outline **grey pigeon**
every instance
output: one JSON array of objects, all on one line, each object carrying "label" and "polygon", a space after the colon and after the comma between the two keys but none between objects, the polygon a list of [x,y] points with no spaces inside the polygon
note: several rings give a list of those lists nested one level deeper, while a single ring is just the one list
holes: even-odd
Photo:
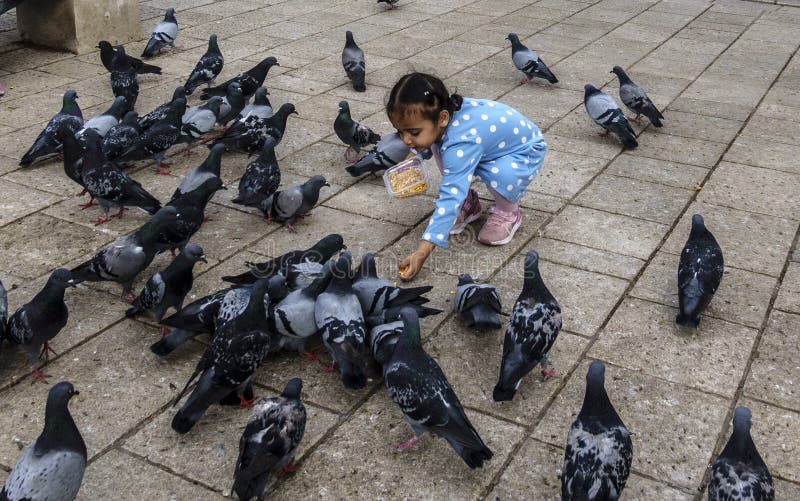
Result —
[{"label": "grey pigeon", "polygon": [[102,141],[102,151],[106,159],[110,160],[114,160],[119,157],[122,153],[138,140],[141,130],[139,126],[138,117],[136,111],[129,111],[124,116],[122,122],[112,127],[105,136]]},{"label": "grey pigeon", "polygon": [[636,113],[636,117],[631,120],[638,123],[641,115],[646,116],[655,127],[663,127],[661,120],[665,118],[647,95],[643,88],[633,82],[620,66],[614,66],[611,72],[616,74],[619,79],[620,87],[619,93],[622,101],[629,110]]},{"label": "grey pigeon", "polygon": [[324,264],[313,262],[305,262],[289,266],[286,277],[287,283],[287,287],[292,291],[306,287],[315,280],[323,275]]},{"label": "grey pigeon", "polygon": [[429,300],[421,296],[416,303],[408,303],[390,307],[377,314],[365,316],[367,326],[372,327],[394,322],[400,320],[400,312],[405,308],[412,308],[420,319],[429,316],[438,314],[443,312],[443,310],[428,307],[423,304]]},{"label": "grey pigeon", "polygon": [[66,287],[75,287],[71,281],[73,277],[69,270],[59,268],[52,272],[45,286],[27,303],[18,308],[8,321],[7,337],[15,344],[21,345],[28,356],[34,371],[34,380],[41,380],[46,382],[47,375],[39,372],[38,361],[42,355],[48,361],[50,352],[55,353],[49,346],[49,342],[61,331],[68,321],[68,309],[64,301],[64,295]]},{"label": "grey pigeon", "polygon": [[521,43],[516,33],[509,33],[507,39],[511,41],[512,47],[512,60],[517,69],[523,72],[525,76],[521,83],[527,83],[536,77],[544,79],[553,85],[559,81],[551,71],[535,52]]},{"label": "grey pigeon", "polygon": [[237,151],[253,154],[263,150],[267,135],[273,137],[278,145],[281,141],[286,129],[288,116],[297,113],[293,104],[285,102],[275,114],[265,119],[260,118],[255,115],[251,115],[241,121],[237,121],[228,128],[222,137],[216,140],[214,144],[224,144],[228,150]]},{"label": "grey pigeon", "polygon": [[274,150],[276,142],[274,138],[268,136],[265,140],[264,148],[260,156],[248,164],[245,171],[238,184],[238,196],[232,200],[233,203],[258,208],[264,213],[270,208],[263,204],[268,199],[276,192],[280,184],[281,173]]},{"label": "grey pigeon", "polygon": [[749,408],[739,405],[735,410],[733,420],[733,430],[730,437],[723,450],[713,464],[707,490],[709,501],[755,500],[774,501],[775,497],[772,477],[766,465],[758,452],[751,435],[751,412]]},{"label": "grey pigeon", "polygon": [[158,236],[164,226],[177,217],[177,211],[174,207],[166,206],[157,212],[149,221],[133,234],[120,237],[89,260],[72,269],[73,281],[77,283],[84,281],[113,281],[123,285],[123,294],[128,294],[128,299],[132,302],[134,298],[131,291],[134,280],[152,261],[156,254]]},{"label": "grey pigeon", "polygon": [[397,8],[396,5],[399,1],[400,0],[377,0],[377,3],[386,3],[389,11]]},{"label": "grey pigeon", "polygon": [[[339,103],[337,116],[334,122],[334,130],[336,134],[348,147],[345,153],[345,158],[349,161],[353,161],[357,160],[362,148],[372,145],[377,144],[381,139],[380,135],[376,134],[368,127],[357,122],[352,119],[348,102],[343,100]],[[355,157],[351,159],[351,152],[355,152]]]},{"label": "grey pigeon", "polygon": [[261,209],[269,221],[283,222],[289,231],[296,232],[294,223],[297,218],[306,216],[317,203],[321,188],[330,185],[323,176],[317,175],[312,177],[306,182],[275,193],[262,203],[265,209]]},{"label": "grey pigeon", "polygon": [[352,32],[348,30],[346,33],[346,42],[342,52],[342,64],[349,79],[351,80],[354,90],[358,92],[366,92],[365,81],[365,60],[364,51],[360,49],[354,40]]},{"label": "grey pigeon", "polygon": [[223,276],[222,280],[236,284],[251,284],[259,278],[268,278],[278,273],[288,276],[289,266],[306,262],[325,263],[335,254],[346,247],[340,234],[329,234],[321,239],[311,247],[305,250],[293,250],[271,260],[259,263],[249,262],[245,263],[251,270],[236,276]]},{"label": "grey pigeon", "polygon": [[232,82],[229,86],[225,96],[220,105],[220,110],[218,118],[218,122],[223,126],[235,118],[236,118],[246,105],[246,100],[242,92],[240,84],[236,82]]},{"label": "grey pigeon", "polygon": [[682,326],[695,328],[699,325],[701,312],[708,306],[721,282],[724,271],[724,261],[721,248],[711,232],[706,228],[703,217],[699,213],[692,216],[692,229],[681,254],[678,270],[678,282],[679,312],[676,318],[676,323]]},{"label": "grey pigeon", "polygon": [[323,274],[306,287],[292,291],[279,303],[275,306],[272,312],[275,332],[282,338],[280,348],[287,348],[305,352],[305,344],[308,338],[317,333],[318,329],[315,319],[315,308],[317,297],[326,290],[328,284],[332,274],[334,261],[328,261],[323,267]]},{"label": "grey pigeon", "polygon": [[214,97],[201,106],[189,108],[182,117],[181,134],[177,143],[185,143],[190,145],[212,130],[217,122],[220,111],[220,107],[222,99],[218,97]]},{"label": "grey pigeon", "polygon": [[178,35],[179,27],[175,15],[175,10],[172,8],[167,8],[164,19],[155,27],[141,56],[147,58],[155,56],[160,50],[168,45],[175,48],[175,41]]},{"label": "grey pigeon", "polygon": [[52,387],[49,392],[46,405],[43,431],[21,454],[10,474],[0,494],[0,499],[10,501],[38,500],[59,501],[71,501],[76,497],[81,485],[87,462],[87,450],[83,439],[69,411],[68,404],[71,398],[79,393],[70,382],[60,382]]},{"label": "grey pigeon", "polygon": [[512,310],[506,329],[503,347],[503,352],[499,378],[493,392],[493,400],[498,401],[507,401],[513,399],[523,377],[538,365],[542,366],[542,373],[545,378],[556,376],[555,371],[547,369],[548,355],[555,342],[562,325],[561,307],[544,284],[538,268],[539,255],[534,251],[529,251],[525,258],[523,288]]},{"label": "grey pigeon", "polygon": [[432,290],[432,286],[425,286],[409,288],[403,288],[396,286],[393,282],[378,277],[374,255],[366,252],[362,257],[360,264],[353,281],[353,289],[358,299],[365,317],[380,317],[384,310],[407,304],[422,304],[428,300],[422,296]]},{"label": "grey pigeon", "polygon": [[410,148],[403,142],[398,133],[395,132],[383,137],[377,144],[375,148],[353,164],[347,166],[345,169],[351,176],[357,177],[367,173],[375,173],[379,171],[387,169],[406,159],[410,152]]},{"label": "grey pigeon", "polygon": [[[107,41],[100,41],[97,46],[100,50],[100,55],[101,61],[106,70],[110,72],[113,70],[112,62],[116,53],[114,47]],[[160,75],[162,70],[159,66],[151,65],[145,63],[139,59],[128,55],[125,56],[131,65],[138,74],[156,74]]]},{"label": "grey pigeon", "polygon": [[[195,244],[189,244],[182,251],[170,264],[164,271],[156,273],[149,279],[140,293],[135,299],[131,307],[125,313],[126,318],[142,314],[159,323],[169,308],[174,307],[177,312],[181,310],[184,299],[191,289],[193,284],[193,267],[199,261],[207,262],[202,248]],[[162,334],[166,334],[166,328],[162,327]]]},{"label": "grey pigeon", "polygon": [[0,344],[2,344],[2,341],[6,339],[7,330],[8,312],[8,306],[7,291],[0,280]]},{"label": "grey pigeon", "polygon": [[[85,134],[86,148],[83,159],[81,178],[84,186],[92,197],[97,200],[104,214],[93,223],[97,225],[107,222],[113,217],[122,217],[126,206],[136,206],[150,214],[155,214],[161,207],[159,201],[149,193],[136,181],[123,172],[113,161],[109,161],[104,158],[101,148],[101,140],[98,134],[92,130],[88,130]],[[109,210],[113,207],[119,208],[119,213],[109,216]]]},{"label": "grey pigeon", "polygon": [[254,115],[262,119],[270,118],[274,113],[270,102],[267,96],[269,93],[265,87],[259,87],[256,91],[252,103],[246,105],[241,111],[237,117],[237,120],[243,120],[252,115]]},{"label": "grey pigeon", "polygon": [[101,138],[105,137],[109,130],[120,122],[127,110],[126,105],[126,100],[124,96],[117,96],[108,110],[101,114],[93,117],[84,123],[82,128],[78,132],[79,137],[83,137],[87,130],[91,129],[98,133]]},{"label": "grey pigeon", "polygon": [[286,471],[293,471],[294,459],[298,446],[304,435],[306,422],[306,410],[300,399],[303,380],[294,377],[287,384],[279,397],[263,398],[256,403],[239,442],[239,454],[236,465],[232,490],[240,500],[248,500],[254,498],[262,499],[264,489],[271,473],[281,470]]},{"label": "grey pigeon", "polygon": [[496,288],[489,284],[476,283],[469,274],[460,274],[453,303],[453,309],[468,327],[473,327],[480,330],[500,329],[501,325],[499,317],[501,310],[500,298]]},{"label": "grey pigeon", "polygon": [[390,359],[397,343],[403,331],[403,324],[402,320],[396,320],[391,322],[377,325],[370,330],[368,337],[373,357],[378,364],[382,366],[386,364]]},{"label": "grey pigeon", "polygon": [[115,97],[121,96],[125,98],[125,112],[134,110],[135,104],[138,98],[139,92],[139,85],[136,71],[128,58],[122,45],[118,45],[112,64],[112,70],[110,74],[110,79],[112,91]]},{"label": "grey pigeon", "polygon": [[269,350],[270,335],[267,328],[266,311],[268,299],[264,297],[270,280],[280,279],[279,276],[271,279],[261,279],[254,284],[246,308],[233,318],[223,323],[217,328],[210,347],[206,351],[184,389],[176,399],[176,404],[188,386],[198,374],[202,373],[199,381],[194,390],[172,420],[172,428],[179,433],[186,433],[197,423],[209,406],[241,388],[247,387],[255,370],[261,365]]},{"label": "grey pigeon", "polygon": [[250,98],[263,83],[271,67],[276,66],[280,66],[275,57],[270,56],[261,61],[254,67],[219,85],[205,89],[201,95],[201,99],[205,100],[213,96],[223,96],[226,94],[229,84],[235,82],[239,84],[246,99]]},{"label": "grey pigeon", "polygon": [[590,365],[586,377],[587,383],[583,404],[576,420],[572,423],[567,436],[566,449],[561,478],[562,492],[562,500],[568,501],[589,500],[618,500],[628,479],[633,455],[631,436],[609,399],[604,386],[605,367],[602,362],[594,361]]},{"label": "grey pigeon", "polygon": [[419,319],[411,307],[401,309],[401,317],[405,328],[396,344],[390,359],[383,367],[383,376],[390,395],[403,413],[407,423],[411,426],[415,437],[398,447],[402,449],[410,447],[426,432],[445,439],[470,468],[482,467],[484,462],[492,459],[493,453],[484,443],[467,417],[462,405],[438,364],[421,347]]},{"label": "grey pigeon", "polygon": [[57,137],[57,131],[63,127],[72,132],[77,132],[83,125],[83,117],[80,109],[76,101],[77,95],[76,90],[67,90],[63,96],[62,102],[62,106],[59,112],[53,116],[37,137],[33,144],[20,160],[19,165],[25,167],[29,166],[38,159],[42,159],[57,154],[61,149],[61,142]]},{"label": "grey pigeon", "polygon": [[638,145],[634,132],[624,114],[612,97],[602,92],[589,84],[584,85],[585,92],[584,101],[585,108],[588,114],[593,121],[605,129],[604,136],[610,132],[614,133],[622,143],[625,149],[635,149]]},{"label": "grey pigeon", "polygon": [[314,313],[317,327],[321,331],[323,342],[339,368],[341,380],[347,389],[362,389],[366,384],[366,349],[365,342],[366,334],[365,325],[360,303],[352,288],[351,254],[343,252],[333,266],[331,278],[325,291],[317,297]]},{"label": "grey pigeon", "polygon": [[191,95],[197,87],[203,84],[209,86],[216,78],[222,70],[224,63],[224,58],[218,45],[216,33],[209,36],[208,48],[206,53],[202,56],[189,76],[184,86],[186,90],[187,95]]},{"label": "grey pigeon", "polygon": [[163,103],[150,112],[146,114],[139,119],[139,124],[142,130],[145,130],[154,124],[162,120],[167,114],[167,112],[172,104],[182,98],[183,99],[184,109],[179,110],[181,117],[185,111],[186,97],[187,95],[183,86],[179,86],[174,89],[171,101]]},{"label": "grey pigeon", "polygon": [[182,126],[181,118],[185,109],[185,99],[180,98],[171,103],[166,115],[148,128],[140,135],[139,139],[117,159],[123,162],[134,162],[152,157],[155,164],[157,173],[165,175],[169,173],[161,168],[170,166],[164,160],[165,152],[179,140]]}]

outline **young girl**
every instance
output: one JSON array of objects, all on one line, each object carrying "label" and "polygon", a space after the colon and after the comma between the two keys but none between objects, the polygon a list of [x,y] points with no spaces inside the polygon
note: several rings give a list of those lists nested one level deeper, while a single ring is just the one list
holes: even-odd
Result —
[{"label": "young girl", "polygon": [[458,234],[469,224],[480,217],[481,207],[477,193],[469,187],[474,177],[483,181],[494,198],[487,220],[477,238],[485,245],[504,245],[512,239],[521,222],[519,200],[540,169],[546,152],[546,144],[537,126],[511,107],[491,100],[464,98],[457,94],[450,95],[440,79],[424,73],[413,73],[403,76],[392,88],[386,108],[388,117],[406,145],[424,155],[433,155],[443,176],[434,212],[417,250],[399,264],[401,280],[410,280],[418,273],[436,245],[446,249],[449,235]]}]

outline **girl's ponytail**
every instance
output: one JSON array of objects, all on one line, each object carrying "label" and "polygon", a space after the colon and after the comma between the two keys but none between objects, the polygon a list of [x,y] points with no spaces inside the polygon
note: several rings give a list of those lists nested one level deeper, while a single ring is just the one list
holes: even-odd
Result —
[{"label": "girl's ponytail", "polygon": [[416,72],[402,76],[391,90],[386,106],[387,115],[400,117],[418,113],[434,122],[438,120],[439,115],[442,110],[447,110],[451,116],[460,109],[464,98],[458,94],[450,94],[441,79],[429,74]]}]

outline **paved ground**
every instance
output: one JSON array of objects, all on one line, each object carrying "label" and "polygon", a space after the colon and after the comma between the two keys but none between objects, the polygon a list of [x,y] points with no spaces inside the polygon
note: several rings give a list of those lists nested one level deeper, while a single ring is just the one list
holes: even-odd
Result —
[{"label": "paved ground", "polygon": [[[470,472],[442,441],[426,439],[414,452],[396,453],[390,448],[410,433],[376,375],[362,392],[345,391],[336,378],[292,354],[272,357],[258,373],[258,395],[275,394],[289,377],[300,375],[310,415],[297,473],[270,486],[275,499],[320,498],[557,499],[565,433],[581,404],[586,366],[594,358],[608,363],[608,393],[633,434],[635,453],[626,499],[697,499],[703,497],[708,465],[727,439],[733,407],[743,403],[753,408],[755,441],[775,477],[778,499],[800,499],[800,347],[800,254],[796,251],[800,206],[800,93],[800,8],[739,1],[402,0],[399,10],[389,12],[368,0],[315,2],[268,0],[153,0],[142,3],[143,33],[149,33],[167,5],[177,7],[184,49],[159,56],[162,77],[142,77],[138,110],[146,111],[168,99],[205,49],[208,34],[218,33],[229,76],[270,54],[280,59],[267,81],[273,103],[294,102],[299,112],[278,149],[285,184],[322,172],[332,183],[312,217],[300,223],[297,236],[230,203],[234,190],[219,193],[209,207],[212,219],[195,237],[211,259],[197,268],[196,297],[220,287],[219,276],[243,268],[243,262],[306,246],[328,232],[341,232],[353,254],[378,250],[386,274],[417,243],[433,205],[431,196],[391,201],[375,179],[354,180],[343,172],[343,147],[331,132],[337,101],[348,98],[354,116],[383,134],[392,130],[380,108],[395,78],[412,69],[434,71],[465,96],[496,98],[515,107],[540,124],[550,148],[543,171],[524,200],[524,226],[511,245],[490,250],[467,238],[458,239],[448,252],[438,252],[417,282],[434,284],[433,303],[447,306],[459,271],[496,283],[509,310],[520,287],[521,256],[530,248],[540,251],[545,279],[563,307],[565,321],[551,360],[563,377],[544,383],[528,377],[514,401],[498,405],[490,399],[499,364],[502,333],[474,334],[448,315],[424,321],[425,348],[439,361],[495,457],[485,469]],[[90,462],[79,499],[217,499],[228,493],[246,410],[213,409],[189,435],[177,436],[170,428],[171,400],[187,378],[203,345],[196,342],[167,360],[158,360],[147,348],[159,336],[155,326],[121,317],[126,306],[116,286],[93,285],[66,293],[71,321],[53,344],[60,356],[46,368],[55,380],[69,379],[82,391],[71,407],[88,445]],[[9,93],[0,102],[0,277],[10,290],[11,309],[30,299],[53,267],[73,265],[146,220],[137,213],[95,228],[96,210],[78,211],[76,190],[56,161],[31,170],[17,169],[18,159],[57,108],[64,89],[76,88],[86,117],[106,109],[112,95],[97,53],[77,57],[21,45],[10,13],[0,19],[0,76]],[[694,213],[702,213],[725,251],[726,275],[699,332],[684,332],[674,327],[677,261]],[[616,142],[598,137],[582,106],[583,84],[590,82],[616,96],[617,84],[609,70],[619,63],[666,112],[666,127],[641,131],[638,150],[622,153]],[[23,447],[40,432],[47,386],[30,384],[30,371],[20,353],[6,348],[0,386],[0,466],[5,477]],[[561,83],[519,85],[505,36],[512,31],[541,54]],[[346,82],[338,59],[348,28],[367,53],[368,92],[357,95]],[[200,159],[178,155],[170,178],[141,167],[133,176],[163,200]],[[225,156],[222,178],[234,188],[247,162],[243,156]],[[162,268],[168,260],[158,258],[151,270]]]}]

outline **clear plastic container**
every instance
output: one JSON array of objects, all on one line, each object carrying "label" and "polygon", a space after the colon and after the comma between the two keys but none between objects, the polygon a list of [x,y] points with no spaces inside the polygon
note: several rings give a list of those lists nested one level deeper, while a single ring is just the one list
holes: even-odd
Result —
[{"label": "clear plastic container", "polygon": [[404,198],[418,195],[427,191],[429,184],[429,175],[425,166],[421,158],[417,156],[399,163],[393,167],[386,170],[383,176],[385,186],[388,193],[397,198]]}]

